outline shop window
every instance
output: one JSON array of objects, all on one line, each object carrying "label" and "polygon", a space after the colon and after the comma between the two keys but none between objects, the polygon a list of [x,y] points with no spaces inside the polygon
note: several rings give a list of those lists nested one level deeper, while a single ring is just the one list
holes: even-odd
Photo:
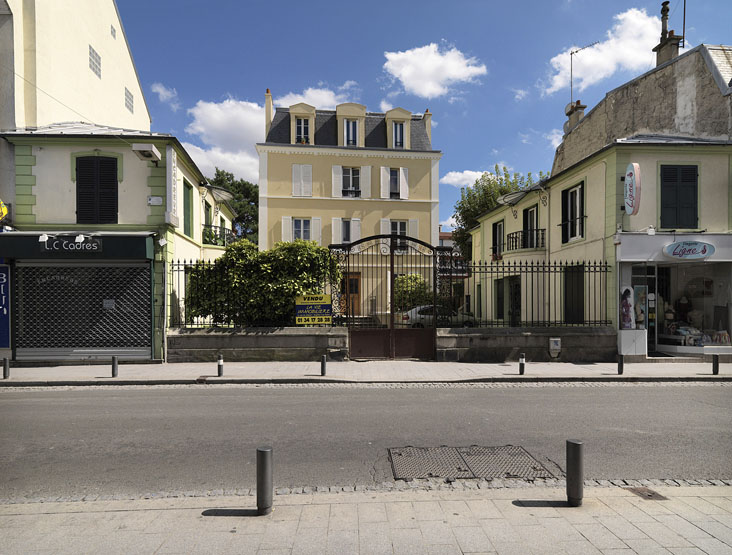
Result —
[{"label": "shop window", "polygon": [[584,220],[585,216],[584,209],[584,182],[571,188],[563,190],[561,198],[562,208],[562,218],[561,222],[562,236],[562,243],[566,243],[584,237]]},{"label": "shop window", "polygon": [[85,156],[76,158],[76,181],[77,185],[76,212],[78,224],[118,224],[118,187],[117,158],[98,156]]},{"label": "shop window", "polygon": [[696,229],[698,225],[698,169],[696,165],[661,165],[661,218],[660,227],[664,229]]}]

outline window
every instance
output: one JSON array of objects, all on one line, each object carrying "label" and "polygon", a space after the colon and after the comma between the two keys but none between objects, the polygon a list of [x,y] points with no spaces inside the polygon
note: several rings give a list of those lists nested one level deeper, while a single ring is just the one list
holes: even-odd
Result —
[{"label": "window", "polygon": [[562,243],[566,243],[584,237],[584,183],[580,183],[579,185],[562,191],[562,220],[561,224],[562,232]]},{"label": "window", "polygon": [[500,257],[504,249],[504,221],[493,223],[492,228],[492,253],[494,259]]},{"label": "window", "polygon": [[346,141],[346,146],[358,146],[357,135],[357,120],[344,120],[345,127]]},{"label": "window", "polygon": [[341,224],[342,226],[342,243],[351,243],[351,220],[343,219]]},{"label": "window", "polygon": [[97,156],[76,157],[77,206],[76,204],[77,224],[118,224],[118,158]]},{"label": "window", "polygon": [[343,182],[342,197],[360,197],[360,168],[354,168],[342,167],[343,177]]},{"label": "window", "polygon": [[125,86],[125,107],[132,113],[134,113],[134,99],[132,94]]},{"label": "window", "polygon": [[502,320],[506,317],[504,316],[505,296],[505,278],[495,280],[495,312],[497,320]]},{"label": "window", "polygon": [[[407,226],[408,222],[403,220],[391,220],[391,234],[396,235],[407,236]],[[397,246],[399,248],[406,248],[406,241],[398,241]]]},{"label": "window", "polygon": [[101,79],[101,57],[91,45],[89,45],[89,66],[92,71]]},{"label": "window", "polygon": [[696,165],[661,165],[661,218],[660,227],[664,229],[698,229],[698,169]]},{"label": "window", "polygon": [[311,236],[310,231],[310,223],[311,223],[309,219],[301,219],[293,218],[293,239],[297,239],[310,240]]},{"label": "window", "polygon": [[206,201],[205,200],[204,215],[204,221],[205,225],[209,226],[212,225],[212,214],[213,212],[211,204]]},{"label": "window", "polygon": [[184,180],[183,210],[184,214],[184,234],[189,237],[193,237],[193,186]]},{"label": "window", "polygon": [[309,144],[309,119],[305,118],[296,118],[296,143],[301,144]]},{"label": "window", "polygon": [[114,26],[112,25],[111,24],[110,29],[111,35],[113,39],[116,39],[116,30]]},{"label": "window", "polygon": [[389,172],[389,176],[390,198],[395,199],[393,198],[399,199],[400,197],[399,168],[390,168]]},{"label": "window", "polygon": [[404,148],[404,122],[394,122],[393,125],[394,148]]},{"label": "window", "polygon": [[226,229],[226,220],[223,218],[225,217],[220,217],[219,226],[222,230]]},{"label": "window", "polygon": [[521,244],[521,248],[536,248],[539,244],[537,237],[537,213],[538,209],[536,205],[523,210],[523,231]]}]

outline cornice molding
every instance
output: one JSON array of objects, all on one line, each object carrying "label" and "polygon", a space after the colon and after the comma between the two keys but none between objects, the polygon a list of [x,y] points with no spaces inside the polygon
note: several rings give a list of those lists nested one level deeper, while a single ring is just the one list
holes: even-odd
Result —
[{"label": "cornice molding", "polygon": [[423,151],[410,151],[386,149],[373,150],[369,149],[337,148],[332,148],[280,145],[270,145],[256,144],[257,153],[271,153],[316,156],[352,157],[357,156],[368,158],[422,159],[437,160],[442,158],[442,153],[438,151],[427,152]]}]

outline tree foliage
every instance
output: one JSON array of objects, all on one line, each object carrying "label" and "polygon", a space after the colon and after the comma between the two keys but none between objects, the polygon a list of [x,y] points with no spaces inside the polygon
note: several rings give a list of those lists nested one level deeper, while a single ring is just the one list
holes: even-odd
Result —
[{"label": "tree foliage", "polygon": [[408,274],[395,277],[394,282],[394,296],[395,310],[400,311],[407,311],[417,306],[433,303],[433,295],[423,277],[418,274]]},{"label": "tree foliage", "polygon": [[253,326],[286,326],[295,324],[295,297],[299,295],[322,293],[325,282],[338,283],[340,273],[337,262],[328,249],[310,241],[296,240],[292,242],[277,243],[273,249],[259,252],[254,244],[247,240],[240,240],[229,245],[224,255],[211,264],[196,265],[190,269],[186,297],[187,317],[191,319],[196,317],[211,318],[215,322],[230,323],[238,327]]},{"label": "tree foliage", "polygon": [[[479,216],[496,207],[498,198],[502,195],[528,187],[535,183],[531,171],[525,176],[515,171],[512,175],[505,166],[501,169],[496,164],[494,173],[484,172],[472,187],[465,187],[461,189],[461,196],[455,206],[455,215],[456,226],[452,236],[465,259],[473,258],[469,247],[470,235],[469,230],[477,225]],[[539,180],[547,179],[550,175],[540,171]]]},{"label": "tree foliage", "polygon": [[208,179],[209,183],[214,186],[223,188],[233,193],[234,199],[230,204],[237,213],[234,223],[234,230],[237,235],[247,239],[256,244],[258,240],[258,186],[243,179],[236,179],[232,173],[222,170],[217,167],[213,178]]}]

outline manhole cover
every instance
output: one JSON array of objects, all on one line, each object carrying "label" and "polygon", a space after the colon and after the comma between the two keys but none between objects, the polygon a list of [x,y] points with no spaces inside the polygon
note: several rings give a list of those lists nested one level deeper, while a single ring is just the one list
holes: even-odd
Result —
[{"label": "manhole cover", "polygon": [[633,493],[644,499],[651,500],[669,500],[657,492],[656,491],[646,487],[629,487],[627,488],[623,488]]},{"label": "manhole cover", "polygon": [[393,472],[395,479],[408,479],[438,477],[443,478],[550,478],[554,475],[520,446],[510,446],[486,447],[479,446],[463,447],[410,447],[389,449]]}]

